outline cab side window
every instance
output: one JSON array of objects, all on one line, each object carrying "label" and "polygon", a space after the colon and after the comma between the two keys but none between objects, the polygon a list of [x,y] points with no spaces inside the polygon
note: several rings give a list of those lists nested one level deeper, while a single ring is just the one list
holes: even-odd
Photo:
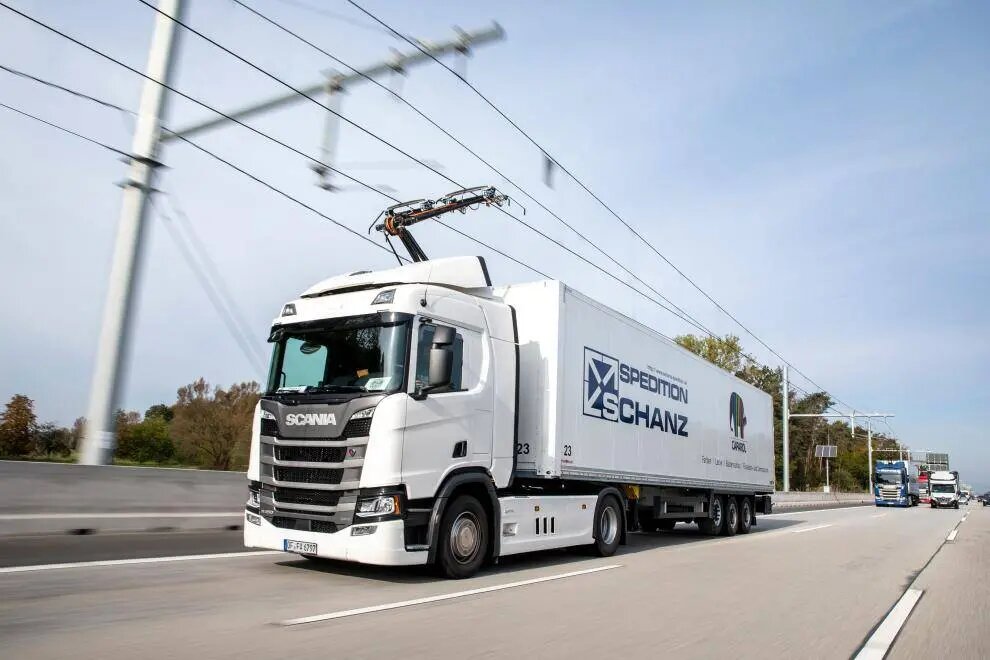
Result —
[{"label": "cab side window", "polygon": [[[435,330],[435,326],[431,324],[424,324],[420,326],[417,348],[417,361],[415,375],[415,388],[427,387],[429,379],[429,357]],[[453,351],[453,363],[451,385],[448,391],[462,391],[463,352],[464,340],[459,330],[455,336],[454,342],[451,347]]]}]

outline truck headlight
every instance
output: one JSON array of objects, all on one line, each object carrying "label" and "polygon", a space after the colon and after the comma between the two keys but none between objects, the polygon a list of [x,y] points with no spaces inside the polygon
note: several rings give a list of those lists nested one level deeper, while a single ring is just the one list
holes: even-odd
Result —
[{"label": "truck headlight", "polygon": [[260,492],[253,490],[249,490],[249,494],[248,499],[246,503],[247,507],[254,508],[260,508]]},{"label": "truck headlight", "polygon": [[356,412],[350,416],[350,420],[366,419],[373,416],[375,408],[371,407]]},{"label": "truck headlight", "polygon": [[387,494],[361,498],[356,503],[355,515],[360,518],[385,518],[383,517],[395,518],[400,517],[402,512],[401,505],[401,496],[396,494]]}]

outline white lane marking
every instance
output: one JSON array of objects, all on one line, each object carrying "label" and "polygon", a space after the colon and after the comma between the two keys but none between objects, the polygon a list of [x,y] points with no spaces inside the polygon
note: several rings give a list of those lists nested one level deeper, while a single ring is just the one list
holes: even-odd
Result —
[{"label": "white lane marking", "polygon": [[0,567],[0,574],[65,569],[99,567],[127,565],[201,560],[273,555],[285,554],[280,551],[246,551],[239,552],[161,557],[156,557],[114,560],[107,560],[24,566],[8,567]]},{"label": "white lane marking", "polygon": [[824,524],[820,525],[794,530],[792,530],[791,533],[802,533],[816,530],[830,527],[834,526],[831,524]]},{"label": "white lane marking", "polygon": [[952,530],[951,530],[946,538],[946,541],[951,542],[955,540],[957,536],[958,532],[958,529],[954,529]]},{"label": "white lane marking", "polygon": [[526,580],[463,591],[443,594],[421,598],[323,614],[280,621],[281,626],[290,626],[336,619],[424,604],[491,592],[583,575],[618,568],[623,565],[608,565],[598,567]]},{"label": "white lane marking", "polygon": [[887,513],[879,513],[881,514],[876,514],[869,517],[873,518],[879,518],[883,517],[887,515]]},{"label": "white lane marking", "polygon": [[45,513],[23,514],[0,514],[0,520],[30,520],[61,519],[119,519],[142,518],[203,518],[226,517],[242,517],[244,512],[128,512],[124,513]]},{"label": "white lane marking", "polygon": [[882,660],[889,650],[901,628],[922,595],[924,591],[915,589],[908,589],[900,599],[853,660]]}]

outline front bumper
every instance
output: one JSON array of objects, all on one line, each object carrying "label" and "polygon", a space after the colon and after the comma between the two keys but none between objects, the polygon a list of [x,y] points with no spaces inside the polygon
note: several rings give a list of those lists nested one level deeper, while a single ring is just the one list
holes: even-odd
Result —
[{"label": "front bumper", "polygon": [[259,525],[249,522],[246,512],[244,523],[244,547],[283,550],[285,539],[314,543],[318,546],[316,556],[368,564],[394,566],[427,564],[428,551],[409,551],[405,550],[404,521],[398,520],[368,524],[377,528],[374,533],[363,536],[351,536],[353,526],[345,527],[334,533],[322,533],[278,528],[261,517]]},{"label": "front bumper", "polygon": [[910,498],[885,499],[877,497],[879,498],[875,498],[875,506],[885,506],[906,507],[910,505]]}]

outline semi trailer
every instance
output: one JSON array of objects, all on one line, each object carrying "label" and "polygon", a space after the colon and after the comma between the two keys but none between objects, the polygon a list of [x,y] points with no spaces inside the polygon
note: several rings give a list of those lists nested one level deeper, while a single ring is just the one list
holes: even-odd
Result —
[{"label": "semi trailer", "polygon": [[409,249],[413,262],[377,272],[358,272],[325,279],[284,305],[271,327],[271,371],[253,421],[244,530],[245,546],[379,565],[434,565],[446,577],[463,578],[509,554],[585,545],[601,556],[611,556],[632,532],[655,532],[691,522],[708,535],[746,533],[772,506],[774,463],[771,396],[682,348],[655,331],[554,280],[495,287],[482,257],[427,258],[396,221],[388,227]]}]

